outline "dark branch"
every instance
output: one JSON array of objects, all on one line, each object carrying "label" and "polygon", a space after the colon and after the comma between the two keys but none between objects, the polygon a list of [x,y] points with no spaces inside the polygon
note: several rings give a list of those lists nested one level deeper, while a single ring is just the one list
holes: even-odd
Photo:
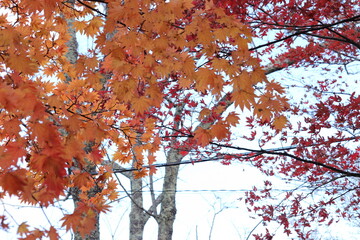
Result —
[{"label": "dark branch", "polygon": [[[356,21],[360,20],[360,15],[358,15],[351,18],[345,19],[341,21],[335,22],[337,23],[318,25],[317,27],[313,27],[303,30],[298,31],[283,38],[269,42],[265,44],[260,45],[249,49],[251,51],[278,43],[296,36],[309,33],[309,32],[316,31],[324,29],[328,29],[329,31],[334,31],[329,29],[331,27],[347,22],[352,21]],[[352,40],[348,41],[346,41],[352,44],[354,44]],[[355,46],[357,46],[359,44],[355,43]],[[344,38],[345,37],[341,35],[341,37],[342,37]]]},{"label": "dark branch", "polygon": [[213,143],[213,145],[221,147],[234,149],[239,150],[244,150],[249,151],[253,153],[266,154],[272,155],[289,157],[297,161],[304,162],[302,163],[307,163],[322,167],[337,173],[340,173],[346,176],[360,178],[360,173],[353,172],[349,172],[329,165],[319,162],[302,158],[299,157],[284,151],[278,152],[281,150],[276,151],[272,150],[258,150],[245,148],[221,144]]},{"label": "dark branch", "polygon": [[[94,8],[91,6],[85,3],[80,0],[77,0],[78,3],[79,1],[79,3],[87,8],[88,8],[97,13],[105,17],[108,16],[97,9],[95,8]],[[89,0],[92,2],[98,2],[105,3],[102,1],[95,1]]]}]

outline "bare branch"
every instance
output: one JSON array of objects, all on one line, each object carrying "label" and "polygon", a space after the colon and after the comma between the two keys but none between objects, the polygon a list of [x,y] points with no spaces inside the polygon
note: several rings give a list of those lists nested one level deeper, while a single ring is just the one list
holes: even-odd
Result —
[{"label": "bare branch", "polygon": [[[78,2],[82,5],[101,15],[102,16],[106,17],[107,15],[103,13],[97,9],[96,9],[89,5],[85,3],[80,0],[75,0]],[[103,3],[105,2],[99,1],[93,1],[89,0],[92,2],[99,2]]]},{"label": "bare branch", "polygon": [[[360,19],[360,15],[359,15],[340,21],[330,24],[320,24],[319,26],[308,28],[303,29],[305,30],[299,30],[294,33],[280,39],[275,40],[249,49],[251,51],[252,51],[268,46],[278,43],[291,38],[297,36],[309,33],[310,32],[316,31],[324,29],[328,29],[328,30],[333,32],[335,30],[330,30],[330,26],[331,27],[350,21],[359,21]],[[348,42],[358,47],[359,47],[357,43],[353,44],[355,43],[351,40],[349,41],[348,39]],[[345,37],[341,35],[341,37],[343,37],[344,38]],[[337,35],[339,35],[338,32]]]},{"label": "bare branch", "polygon": [[[153,217],[156,218],[156,216],[155,216],[141,206],[135,201],[131,195],[126,189],[121,182],[119,178],[116,174],[114,174],[117,179],[118,182],[120,186],[131,201],[134,204],[145,213],[148,215]],[[133,195],[133,192],[132,193]]]}]

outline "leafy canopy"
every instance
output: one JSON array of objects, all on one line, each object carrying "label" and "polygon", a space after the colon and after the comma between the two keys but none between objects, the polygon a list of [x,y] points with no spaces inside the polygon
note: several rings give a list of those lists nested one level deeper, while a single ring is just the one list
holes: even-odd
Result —
[{"label": "leafy canopy", "polygon": [[[149,174],[143,164],[155,162],[154,154],[171,138],[168,129],[190,117],[203,123],[199,128],[180,128],[178,134],[183,132],[191,136],[190,140],[171,147],[179,147],[182,143],[184,149],[195,149],[206,146],[212,141],[229,139],[231,126],[237,125],[239,118],[234,111],[225,116],[221,115],[232,102],[241,109],[252,109],[259,120],[270,124],[287,105],[285,97],[280,97],[281,86],[267,80],[258,60],[251,55],[248,49],[252,34],[247,26],[211,2],[195,4],[190,1],[120,1],[111,0],[104,2],[107,8],[99,1],[77,1],[41,0],[37,1],[21,0],[5,0],[0,3],[0,73],[0,127],[1,149],[0,176],[1,196],[15,196],[25,203],[48,206],[67,194],[70,187],[80,189],[80,201],[73,213],[63,216],[63,226],[86,235],[95,223],[95,213],[108,211],[108,201],[116,199],[116,185],[111,176],[111,168],[103,163],[107,147],[102,146],[106,142],[117,149],[113,159],[124,164],[136,158],[136,178]],[[74,52],[74,31],[93,39],[93,46],[85,53]],[[18,234],[25,235],[48,236],[55,240],[57,236],[54,228],[30,231],[28,224],[24,223],[19,226]],[[86,193],[96,185],[102,190],[92,198]],[[272,125],[278,129],[283,128],[286,120],[283,116]],[[256,91],[255,85],[270,85],[263,92]],[[167,122],[166,116],[177,116],[176,122]],[[221,103],[216,105],[206,103],[208,98]],[[89,172],[89,166],[96,167],[96,172]],[[175,112],[181,108],[181,114]]]}]

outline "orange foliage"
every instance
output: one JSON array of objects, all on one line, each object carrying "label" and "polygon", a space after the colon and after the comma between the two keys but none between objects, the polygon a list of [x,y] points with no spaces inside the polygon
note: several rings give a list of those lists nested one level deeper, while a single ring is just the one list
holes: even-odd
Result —
[{"label": "orange foliage", "polygon": [[[235,126],[240,118],[232,111],[223,120],[219,117],[226,107],[216,109],[214,117],[208,107],[202,104],[201,100],[206,97],[218,99],[227,93],[236,106],[255,110],[256,115],[264,120],[272,120],[286,105],[286,99],[277,98],[272,92],[283,93],[283,88],[272,82],[264,93],[256,92],[254,85],[266,82],[265,76],[256,60],[250,54],[246,46],[251,40],[250,30],[236,18],[227,15],[223,10],[206,1],[204,8],[193,6],[192,1],[134,0],[126,1],[106,0],[107,12],[100,16],[92,10],[99,9],[99,4],[87,1],[91,9],[77,2],[74,6],[59,0],[3,0],[0,5],[0,51],[0,185],[5,194],[15,195],[21,200],[32,204],[41,203],[46,206],[52,203],[70,187],[79,187],[82,191],[83,200],[73,213],[63,217],[63,226],[68,230],[77,231],[83,235],[87,235],[95,223],[95,214],[109,209],[105,201],[117,199],[116,186],[110,175],[86,172],[86,166],[101,166],[106,155],[101,144],[106,140],[117,147],[113,160],[122,163],[127,163],[136,158],[135,178],[155,173],[154,165],[150,169],[142,168],[146,153],[149,165],[154,164],[156,160],[153,154],[160,149],[162,142],[159,126],[164,124],[160,117],[173,115],[173,109],[180,103],[170,103],[172,98],[185,104],[187,109],[197,106],[200,112],[199,121],[208,121],[214,123],[210,128],[191,129],[196,147],[205,147],[214,139],[222,140],[230,137],[230,126]],[[79,53],[74,64],[66,55],[70,50],[68,43],[71,39],[69,28],[94,39],[93,47],[86,53]],[[89,199],[86,193],[95,182],[103,188],[97,195]],[[280,130],[286,123],[285,116],[279,116],[273,124]],[[46,234],[51,239],[59,239],[53,227]],[[19,226],[19,234],[27,233],[27,224]],[[195,96],[194,102],[186,96]]]}]

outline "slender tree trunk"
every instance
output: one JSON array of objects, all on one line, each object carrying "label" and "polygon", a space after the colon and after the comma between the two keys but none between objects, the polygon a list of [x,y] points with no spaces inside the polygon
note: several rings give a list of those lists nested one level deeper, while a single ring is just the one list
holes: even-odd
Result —
[{"label": "slender tree trunk", "polygon": [[147,221],[146,213],[144,213],[143,204],[143,194],[142,189],[143,185],[142,183],[143,179],[135,179],[133,175],[130,177],[131,191],[132,191],[131,196],[131,209],[129,217],[130,219],[130,224],[129,228],[130,232],[129,239],[132,240],[142,240],[144,231],[145,225]]},{"label": "slender tree trunk", "polygon": [[[172,238],[174,221],[175,221],[177,209],[176,208],[176,199],[177,183],[179,171],[179,165],[173,165],[165,168],[165,174],[162,191],[162,196],[161,207],[160,212],[157,218],[158,226],[158,240],[171,240]],[[173,147],[169,150],[166,161],[168,163],[178,163],[182,160],[184,156],[180,154],[178,148]],[[179,120],[175,120],[178,116],[180,120],[181,117],[185,106],[184,102],[176,107],[176,110],[174,116],[174,132],[180,129],[182,122]],[[178,140],[173,139],[171,143],[172,146],[176,146]]]},{"label": "slender tree trunk", "polygon": [[[158,240],[172,239],[173,227],[176,215],[176,193],[179,170],[179,166],[172,166],[165,169],[164,183],[163,184],[162,193],[157,198],[153,197],[152,203],[151,207],[147,210],[144,209],[143,194],[143,178],[135,179],[132,175],[129,177],[131,186],[131,209],[129,217],[130,221],[130,233],[129,240],[142,240],[146,223],[151,216],[154,217],[158,224]],[[175,163],[180,162],[183,157],[178,151],[177,149],[171,149],[168,154],[167,159],[167,163]],[[161,204],[160,214],[157,214],[156,207]]]},{"label": "slender tree trunk", "polygon": [[[179,165],[174,166],[166,167],[162,192],[163,194],[163,198],[161,204],[161,208],[160,213],[157,219],[158,225],[158,240],[171,240],[172,238],[174,221],[175,221],[177,209],[176,208],[176,197],[177,183],[179,171]],[[180,162],[183,157],[178,151],[177,149],[171,149],[169,152],[167,162],[172,163]]]}]

